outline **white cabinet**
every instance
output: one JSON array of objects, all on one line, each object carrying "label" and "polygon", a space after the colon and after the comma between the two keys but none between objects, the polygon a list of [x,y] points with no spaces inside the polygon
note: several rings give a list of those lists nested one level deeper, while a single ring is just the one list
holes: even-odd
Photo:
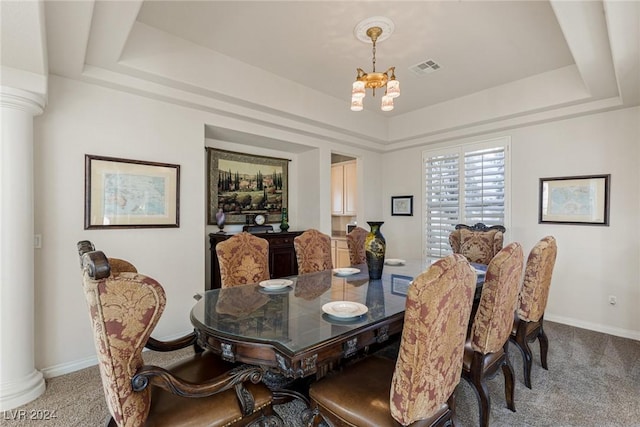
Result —
[{"label": "white cabinet", "polygon": [[342,268],[350,266],[350,260],[348,247],[347,243],[345,239],[332,239],[332,260],[334,268]]},{"label": "white cabinet", "polygon": [[357,184],[356,161],[337,163],[332,165],[331,176],[332,208],[332,215],[342,215],[355,216],[357,213],[356,205],[357,195]]}]

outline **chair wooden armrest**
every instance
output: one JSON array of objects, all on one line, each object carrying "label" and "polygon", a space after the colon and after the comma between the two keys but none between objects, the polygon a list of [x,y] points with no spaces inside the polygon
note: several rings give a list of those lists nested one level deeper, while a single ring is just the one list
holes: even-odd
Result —
[{"label": "chair wooden armrest", "polygon": [[132,389],[138,393],[151,385],[161,388],[173,394],[185,397],[207,397],[234,388],[240,404],[243,416],[251,414],[255,407],[255,401],[252,393],[243,386],[246,380],[256,384],[261,381],[264,373],[261,367],[246,365],[240,366],[209,380],[198,384],[183,380],[173,375],[169,370],[153,365],[143,365],[131,379]]},{"label": "chair wooden armrest", "polygon": [[152,338],[154,337],[149,337],[145,346],[147,348],[154,351],[162,352],[166,352],[178,350],[189,346],[193,344],[198,352],[202,350],[197,344],[197,337],[194,331],[190,333],[177,339],[168,341],[163,341]]}]

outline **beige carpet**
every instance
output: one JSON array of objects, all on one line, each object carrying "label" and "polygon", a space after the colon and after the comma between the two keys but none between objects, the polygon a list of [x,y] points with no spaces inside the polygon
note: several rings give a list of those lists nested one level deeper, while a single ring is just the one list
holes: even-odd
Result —
[{"label": "beige carpet", "polygon": [[[492,401],[491,427],[532,426],[574,426],[578,427],[625,426],[640,426],[640,342],[553,323],[545,322],[550,344],[548,360],[550,371],[541,369],[537,343],[533,344],[534,362],[532,373],[532,391],[523,385],[521,357],[516,348],[511,345],[510,354],[516,377],[515,401],[517,411],[513,413],[506,408],[504,397],[504,381],[501,373],[488,382]],[[43,396],[27,405],[2,414],[1,426],[91,427],[103,425],[107,411],[97,367],[92,367],[66,375],[47,380],[47,389]],[[462,381],[458,387],[456,415],[456,426],[478,426],[478,407],[474,393],[466,382]],[[276,407],[288,427],[302,426],[299,416],[301,407],[297,402]],[[149,363],[166,365],[185,355],[190,349],[170,355],[145,351],[145,360]],[[46,421],[32,420],[11,420],[17,410],[25,410],[27,415],[39,410],[52,412],[57,418]]]}]

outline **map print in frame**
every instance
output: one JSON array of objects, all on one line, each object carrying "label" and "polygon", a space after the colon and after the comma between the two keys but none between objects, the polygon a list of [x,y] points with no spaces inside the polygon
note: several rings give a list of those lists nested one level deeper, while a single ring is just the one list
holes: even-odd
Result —
[{"label": "map print in frame", "polygon": [[545,178],[540,178],[540,198],[539,223],[555,223],[597,225],[609,225],[609,187],[610,175],[591,175],[589,176],[580,176]]},{"label": "map print in frame", "polygon": [[226,224],[245,224],[250,216],[261,214],[265,216],[267,223],[277,223],[281,221],[282,209],[288,207],[288,159],[259,156],[207,148],[208,164],[208,224],[216,224],[216,214],[221,207],[226,216]]},{"label": "map print in frame", "polygon": [[179,165],[90,155],[85,155],[85,229],[103,228],[179,227]]}]

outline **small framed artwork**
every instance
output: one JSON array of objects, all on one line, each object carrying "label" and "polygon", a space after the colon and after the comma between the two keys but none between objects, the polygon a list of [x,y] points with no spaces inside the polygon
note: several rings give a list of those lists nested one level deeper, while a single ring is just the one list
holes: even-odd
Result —
[{"label": "small framed artwork", "polygon": [[282,213],[288,208],[288,159],[267,157],[207,148],[208,166],[207,176],[208,182],[208,224],[216,224],[216,216],[220,208],[225,213],[227,224],[247,224],[248,218],[264,217],[266,224],[281,222]]},{"label": "small framed artwork", "polygon": [[392,216],[413,216],[413,196],[391,196],[391,212]]},{"label": "small framed artwork", "polygon": [[587,225],[609,225],[609,198],[610,174],[605,175],[596,175],[541,178],[539,192],[539,223],[553,223]]},{"label": "small framed artwork", "polygon": [[408,294],[408,290],[413,278],[409,276],[400,275],[396,274],[391,274],[391,290],[392,294],[405,296]]},{"label": "small framed artwork", "polygon": [[116,228],[173,227],[179,227],[179,187],[180,165],[89,155],[85,155],[85,229]]}]

